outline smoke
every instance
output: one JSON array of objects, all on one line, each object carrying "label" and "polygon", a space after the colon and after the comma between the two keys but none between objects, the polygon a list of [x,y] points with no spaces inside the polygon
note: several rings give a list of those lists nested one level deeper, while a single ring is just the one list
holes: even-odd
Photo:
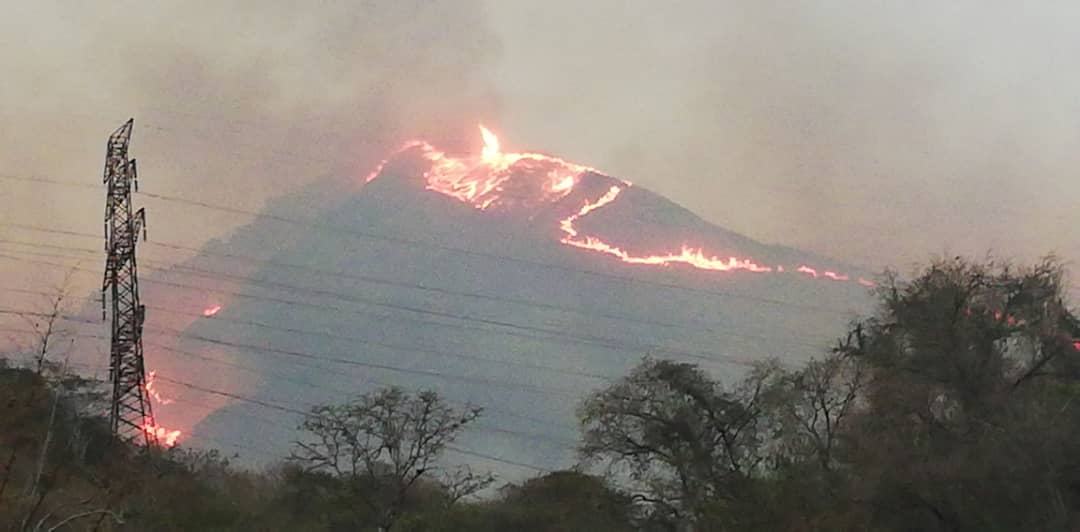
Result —
[{"label": "smoke", "polygon": [[[386,0],[382,1],[309,3],[226,2],[31,2],[6,6],[0,25],[0,132],[7,141],[0,146],[0,174],[51,178],[99,185],[106,136],[131,116],[137,118],[131,154],[138,158],[142,189],[254,209],[262,207],[266,200],[328,175],[345,181],[363,174],[401,139],[418,135],[454,145],[472,137],[477,119],[495,119],[498,109],[488,78],[500,50],[479,1]],[[100,224],[103,191],[3,181],[1,222],[37,224],[95,233]],[[195,244],[225,233],[247,219],[145,200],[151,233],[161,240]],[[98,245],[77,239],[79,246]]]},{"label": "smoke", "polygon": [[714,222],[756,238],[793,245],[875,267],[921,261],[938,252],[981,254],[987,249],[1024,259],[1053,250],[1080,260],[1080,231],[1074,223],[1080,183],[1076,178],[1080,76],[1068,64],[1080,51],[1080,41],[1070,24],[1080,13],[1074,4],[1057,2],[1026,6],[968,0],[957,2],[784,2],[603,0],[585,3],[555,0],[537,7],[493,3],[492,16],[504,38],[504,66],[498,78],[505,107],[514,110],[504,127],[508,144],[524,137],[530,145],[609,171],[664,194]]},{"label": "smoke", "polygon": [[[133,147],[147,191],[216,200],[253,209],[322,176],[349,178],[367,173],[373,162],[406,137],[424,136],[440,147],[476,147],[475,122],[489,123],[501,134],[508,150],[543,150],[625,177],[671,198],[718,224],[764,241],[788,244],[873,267],[905,266],[935,253],[980,254],[988,249],[1024,259],[1052,250],[1080,260],[1080,229],[1073,222],[1080,181],[1076,180],[1080,77],[1070,65],[1080,46],[1070,23],[1080,12],[1072,3],[1042,3],[1019,10],[1005,4],[978,2],[788,2],[597,0],[590,2],[407,1],[325,2],[302,6],[250,1],[200,5],[178,2],[88,4],[54,1],[8,5],[0,24],[0,160],[4,174],[46,175],[97,183],[105,135],[131,115],[138,119]],[[100,222],[101,194],[93,190],[50,188],[4,181],[0,219],[92,230]],[[197,244],[247,221],[238,217],[149,202],[151,233],[162,239]]]}]

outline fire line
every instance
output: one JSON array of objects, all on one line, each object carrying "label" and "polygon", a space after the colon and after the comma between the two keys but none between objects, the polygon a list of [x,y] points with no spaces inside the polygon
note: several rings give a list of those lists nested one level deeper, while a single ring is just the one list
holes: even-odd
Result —
[{"label": "fire line", "polygon": [[[536,204],[553,203],[568,196],[587,173],[603,174],[597,170],[550,156],[536,153],[503,153],[497,136],[487,128],[479,125],[483,146],[479,156],[453,157],[424,141],[412,140],[405,143],[394,155],[417,148],[432,166],[423,175],[427,189],[456,199],[482,211],[515,204]],[[582,234],[577,223],[590,214],[615,202],[623,191],[632,184],[622,180],[620,185],[614,185],[597,198],[588,201],[576,212],[559,221],[558,230],[563,234],[558,242],[565,245],[614,257],[624,263],[665,267],[680,264],[703,270],[716,271],[745,271],[755,273],[784,273],[783,265],[772,266],[762,265],[749,258],[721,257],[684,243],[675,251],[652,255],[636,255],[604,240],[599,236]],[[820,271],[802,263],[791,270],[809,277],[843,282],[852,280],[847,274],[826,270]],[[540,179],[524,183],[513,180],[513,169],[519,167],[540,175]],[[377,165],[364,179],[365,183],[375,180],[389,162],[389,158]],[[855,282],[867,287],[877,286],[871,281],[859,277]]]}]

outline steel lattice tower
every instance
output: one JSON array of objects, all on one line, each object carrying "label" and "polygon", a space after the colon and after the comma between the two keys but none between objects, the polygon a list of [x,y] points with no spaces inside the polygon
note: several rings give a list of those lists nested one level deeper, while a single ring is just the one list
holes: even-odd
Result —
[{"label": "steel lattice tower", "polygon": [[141,439],[148,447],[157,441],[151,428],[155,426],[146,387],[142,337],[145,308],[140,302],[135,251],[140,229],[145,240],[145,214],[143,208],[133,212],[131,193],[133,188],[137,190],[136,160],[128,158],[128,149],[133,127],[132,118],[110,136],[108,141],[103,181],[107,187],[104,221],[106,261],[102,291],[102,312],[105,320],[106,298],[111,301],[111,328],[110,381],[112,385],[110,423],[113,434],[124,441],[137,442]]}]

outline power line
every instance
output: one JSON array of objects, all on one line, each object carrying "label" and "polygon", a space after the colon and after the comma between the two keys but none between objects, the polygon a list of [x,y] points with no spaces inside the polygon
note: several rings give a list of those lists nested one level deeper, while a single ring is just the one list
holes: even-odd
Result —
[{"label": "power line", "polygon": [[[309,291],[327,297],[351,303],[359,303],[465,322],[501,327],[509,330],[479,329],[485,332],[503,334],[537,340],[558,340],[571,343],[599,347],[622,353],[633,350],[643,353],[655,353],[669,356],[691,358],[716,363],[753,366],[753,360],[729,356],[715,356],[703,353],[678,350],[656,345],[645,345],[628,342],[615,338],[577,334],[557,329],[549,329],[499,320],[483,318],[372,300],[355,296],[347,296],[331,291],[290,287],[294,290]],[[325,309],[368,316],[362,312],[270,296],[249,294],[224,290],[215,290],[179,283],[150,279],[145,280],[149,283],[213,294],[223,294],[240,298],[273,302],[285,305]],[[64,265],[0,254],[0,258],[79,271],[95,271],[75,266],[70,268]],[[252,286],[269,286],[278,285],[283,288],[290,286],[264,281],[251,281]],[[438,322],[423,322],[430,325],[447,326],[447,324]],[[542,338],[530,333],[548,335]]]},{"label": "power line", "polygon": [[[181,386],[209,394],[218,395],[261,407],[278,411],[306,416],[309,413],[297,409],[264,401],[233,393],[201,386],[186,382],[161,376],[157,376],[160,379]],[[509,464],[546,472],[550,470],[529,464],[511,461],[497,457],[458,447],[452,447],[457,452]]]},{"label": "power line", "polygon": [[[152,245],[191,252],[203,257],[221,257],[252,262],[261,265],[295,270],[354,281],[411,289],[434,293],[516,304],[536,308],[576,314],[584,316],[660,327],[712,332],[719,329],[724,331],[730,336],[761,339],[762,337],[736,331],[720,322],[710,321],[700,321],[698,327],[630,316],[585,310],[554,304],[516,298],[436,287],[386,279],[365,275],[357,275],[326,270],[309,266],[291,264],[262,259],[231,253],[215,252],[161,242],[148,242]],[[46,248],[82,251],[90,253],[97,253],[97,251],[84,248],[44,244],[6,239],[0,239],[0,243]],[[818,347],[804,343],[790,342],[803,346]],[[176,265],[172,268],[192,269],[186,266]]]},{"label": "power line", "polygon": [[[280,453],[268,448],[245,443],[217,438],[192,430],[185,430],[181,437],[186,440],[194,439],[208,441],[231,447],[253,451],[275,460],[280,459]],[[551,469],[456,446],[451,445],[446,448],[459,454],[498,463],[524,468],[543,473],[550,473]],[[223,410],[228,415],[257,419],[272,424],[292,429],[270,418],[229,410]],[[239,398],[239,394],[230,394],[233,399],[259,407],[280,411],[279,405],[265,404],[255,404]],[[498,432],[509,433],[525,437],[536,437],[534,435],[501,429],[485,428]],[[107,367],[84,364],[72,362],[71,366],[100,370]],[[175,397],[174,400],[206,407],[210,405]],[[205,388],[198,391],[220,395],[218,391],[211,391]],[[177,382],[173,383],[182,386],[188,386]],[[163,380],[170,380],[163,377],[157,377]],[[484,427],[476,427],[484,431]],[[22,332],[33,332],[26,330]]]},{"label": "power line", "polygon": [[[246,404],[281,412],[297,415],[306,416],[309,412],[284,405],[222,390],[215,389],[156,374],[155,378],[179,386],[204,393],[228,398]],[[550,469],[518,461],[507,459],[457,446],[447,446],[450,450],[465,455],[542,472],[550,472]],[[547,436],[527,433],[494,427],[476,426],[477,430],[507,434],[530,439],[545,439],[566,448],[573,448],[572,443],[565,440],[560,440]],[[184,437],[193,436],[237,447],[243,448],[246,446],[237,442],[222,440],[186,430]],[[270,419],[234,411],[225,410],[226,414],[258,419],[287,428],[293,429]],[[70,366],[87,368],[97,370],[106,369],[100,366],[71,362]],[[261,452],[270,457],[279,456],[276,452],[263,448]],[[29,328],[18,332],[32,332]],[[194,402],[177,398],[181,402]],[[7,330],[1,326],[0,330]]]},{"label": "power line", "polygon": [[[748,295],[728,291],[696,287],[690,287],[674,283],[652,280],[613,273],[590,270],[525,258],[467,249],[434,242],[428,242],[364,231],[327,224],[314,219],[304,220],[290,217],[215,204],[209,202],[161,194],[141,192],[142,196],[150,198],[234,214],[272,220],[284,223],[328,231],[357,238],[370,239],[402,245],[427,249],[435,249],[493,260],[507,261],[548,270],[553,269],[621,281],[714,296],[744,299],[760,303],[795,307],[810,310],[848,315],[851,311]],[[68,184],[69,182],[56,180],[40,181],[36,178],[20,177],[20,180],[41,182],[48,184]],[[12,177],[5,175],[0,177],[6,179]]]},{"label": "power line", "polygon": [[[188,357],[237,369],[264,376],[269,376],[296,384],[322,390],[328,390],[341,395],[348,395],[348,391],[313,384],[306,381],[294,379],[284,375],[211,357],[152,341],[145,341],[146,345]],[[543,424],[562,429],[573,428],[567,425],[548,420],[522,414],[508,409],[490,405],[480,405],[488,410],[533,423]],[[96,324],[96,321],[65,315],[57,316],[61,320],[83,323]],[[48,316],[47,314],[13,309],[3,309],[2,313]],[[300,365],[306,369],[325,372],[336,375],[341,373],[330,369],[318,366]],[[201,337],[178,333],[173,329],[160,328],[164,331],[179,337],[202,340]],[[383,387],[391,385],[365,375],[363,378]],[[81,333],[73,336],[83,338],[102,339],[106,337]],[[10,329],[14,332],[33,332],[28,330]],[[469,403],[447,399],[464,405]],[[518,385],[513,385],[516,391]]]},{"label": "power line", "polygon": [[[495,359],[416,346],[408,346],[378,341],[360,337],[335,334],[322,331],[313,331],[305,329],[275,325],[257,321],[215,316],[214,321],[255,327],[274,331],[300,334],[337,340],[344,340],[402,352],[470,360],[490,364],[501,364],[566,375],[593,379],[603,381],[611,381],[609,377],[603,375],[581,371],[576,371],[518,361]],[[171,308],[153,305],[146,305],[147,309],[196,318],[205,318],[205,314],[176,310]],[[47,292],[1,287],[0,290],[44,296],[50,296]],[[89,301],[97,301],[93,298],[79,298]]]},{"label": "power line", "polygon": [[[291,352],[279,350],[268,350],[259,346],[255,346],[232,343],[222,343],[220,340],[208,338],[196,335],[192,335],[173,329],[168,329],[162,328],[163,331],[174,334],[180,337],[185,337],[238,348],[257,349],[264,352],[268,351],[277,354],[286,354],[292,356],[301,356],[317,360],[321,359],[326,360],[326,357],[299,352]],[[293,332],[301,332],[306,333],[311,331],[306,331],[288,328],[275,327],[267,324],[260,324],[253,322],[245,322],[247,323],[274,329],[283,330]],[[174,349],[162,344],[156,344],[156,346],[166,349],[203,358],[199,355]],[[162,307],[161,310],[194,316],[196,314],[168,309]],[[487,380],[479,381],[484,384],[493,385],[501,384],[500,381]],[[442,374],[433,373],[432,375],[438,375],[444,378],[461,378],[457,376],[449,376]],[[30,291],[19,289],[13,289],[25,293]],[[517,385],[507,385],[516,390]],[[330,359],[331,362],[341,362],[341,360],[336,360]],[[246,323],[242,320],[229,320],[244,323]],[[47,293],[41,292],[37,293],[41,295],[48,295]],[[392,369],[387,367],[383,367],[380,369]],[[476,382],[476,379],[470,379],[471,381]],[[352,363],[356,361],[346,361]],[[531,420],[535,421],[535,417]]]},{"label": "power line", "polygon": [[[334,356],[319,355],[304,351],[274,348],[212,338],[194,334],[180,333],[182,337],[222,346],[292,357],[381,370],[418,376],[437,378],[509,389],[515,391],[526,392],[557,397],[576,397],[574,390],[551,388],[519,382],[507,382],[480,377],[447,374],[429,370],[402,367],[370,362],[365,362]],[[178,332],[174,329],[155,327],[173,334]]]},{"label": "power line", "polygon": [[[163,376],[155,376],[162,380],[203,392],[235,399],[247,404],[254,404],[258,406],[269,407],[289,413],[307,416],[311,410],[300,410],[290,407],[284,407],[268,401],[255,399],[237,394],[189,384],[182,384],[176,380]],[[551,436],[482,425],[477,424],[474,428],[479,431],[505,434],[533,441],[537,440],[550,442],[564,449],[574,449],[577,442],[556,438]],[[314,388],[328,390],[340,395],[347,395],[344,391],[324,386],[309,385]],[[287,429],[296,429],[275,421],[267,420],[267,421]],[[310,409],[318,405],[312,404],[305,404]],[[208,408],[210,405],[201,405]]]},{"label": "power line", "polygon": [[[342,363],[342,360],[327,359],[327,357],[301,352],[293,352],[281,350],[269,350],[260,346],[256,346],[234,343],[224,343],[220,340],[197,335],[193,335],[173,329],[168,329],[162,328],[163,331],[174,334],[179,337],[185,337],[231,347],[252,349],[279,354],[303,357],[316,360],[326,360],[332,362]],[[226,320],[247,324],[291,332],[310,333],[313,331],[306,331],[299,329],[277,327],[266,324],[241,320]],[[450,376],[433,372],[428,374],[430,376],[440,376],[441,378],[460,379],[460,376]],[[160,310],[198,317],[194,314],[160,307]],[[479,381],[480,383],[490,385],[502,385],[501,381],[493,381],[489,379]],[[161,348],[174,350],[174,351],[195,356],[200,356],[189,352],[178,351],[158,343]],[[383,366],[377,369],[401,370],[399,368],[394,368]],[[516,390],[518,385],[510,384],[505,384]],[[470,382],[476,383],[478,379],[470,378]],[[15,289],[16,291],[29,292],[25,290]],[[344,363],[354,363],[357,361],[347,361]],[[593,375],[581,375],[584,376],[596,377]],[[220,320],[227,321],[222,318],[214,318]],[[390,346],[396,348],[401,348],[401,346]],[[43,292],[39,295],[48,295]]]},{"label": "power line", "polygon": [[[375,369],[419,376],[430,377],[505,388],[516,391],[525,391],[538,394],[559,397],[574,397],[574,390],[549,388],[525,383],[507,382],[485,378],[446,374],[428,370],[401,367],[377,363],[360,361],[334,356],[319,355],[303,351],[274,348],[217,339],[164,327],[153,326],[152,329],[182,337],[216,345],[259,352],[326,362],[337,364]],[[16,309],[0,309],[2,313],[29,315],[34,314]]]},{"label": "power line", "polygon": [[[324,310],[352,313],[364,316],[369,315],[362,312],[268,296],[260,296],[223,290],[210,290],[200,287],[179,283],[175,283],[148,279],[144,282],[208,293],[229,295],[234,297],[273,302],[293,306],[307,307]],[[482,332],[502,334],[540,341],[559,340],[585,345],[602,347],[617,352],[625,352],[626,346],[620,345],[606,344],[597,339],[582,338],[562,331],[546,329],[538,329],[543,332],[547,332],[552,337],[541,337],[517,331],[504,331],[479,328]],[[635,346],[643,352],[650,351],[666,353],[675,356],[687,356],[711,362],[750,365],[749,361],[745,362],[734,359],[730,361],[714,359],[706,355],[698,354],[688,354],[684,355],[679,352],[654,346]],[[48,262],[21,258],[0,254],[0,259],[5,259],[52,266],[62,268],[66,266]],[[422,324],[441,326],[450,326],[446,323],[416,320]],[[72,267],[76,271],[93,271],[78,267]],[[465,317],[459,317],[458,319],[468,322],[471,318]],[[559,335],[568,335],[564,338],[559,338]],[[636,347],[630,344],[630,348]]]}]

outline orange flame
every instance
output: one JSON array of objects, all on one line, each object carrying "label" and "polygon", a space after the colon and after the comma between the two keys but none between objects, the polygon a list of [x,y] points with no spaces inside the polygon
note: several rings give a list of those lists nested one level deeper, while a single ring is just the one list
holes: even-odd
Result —
[{"label": "orange flame", "polygon": [[666,266],[677,263],[689,264],[699,269],[725,271],[740,269],[756,272],[770,272],[771,268],[758,265],[750,261],[730,257],[726,260],[715,256],[707,256],[701,248],[691,248],[684,244],[679,254],[672,254],[644,256],[633,256],[621,249],[608,244],[593,236],[588,236],[583,239],[576,239],[579,233],[574,226],[574,222],[589,213],[613,202],[623,190],[617,186],[613,186],[595,202],[588,202],[576,213],[560,221],[560,227],[567,235],[560,240],[565,244],[576,247],[600,252],[615,256],[624,262],[635,264],[658,265]]},{"label": "orange flame", "polygon": [[[479,156],[452,157],[421,140],[407,141],[396,153],[419,148],[422,156],[432,164],[425,174],[426,188],[469,204],[481,211],[521,203],[554,203],[569,195],[585,174],[590,172],[600,174],[597,170],[547,155],[531,153],[503,153],[499,138],[485,126],[479,125],[483,146]],[[584,204],[578,211],[561,220],[558,228],[563,234],[559,242],[569,246],[610,255],[626,263],[659,266],[685,264],[699,269],[716,271],[785,272],[783,265],[763,266],[748,258],[722,257],[710,254],[701,248],[682,244],[678,252],[670,252],[653,255],[634,255],[593,235],[581,235],[575,223],[590,213],[615,201],[624,188],[614,185],[601,196]],[[821,271],[801,264],[794,271],[811,277],[842,281],[852,281],[848,275],[832,271]],[[390,159],[386,159],[364,178],[365,183],[374,180],[383,170]],[[541,178],[528,180],[514,179],[515,169]],[[875,287],[876,283],[860,278],[856,281],[862,286]],[[629,182],[621,181],[625,187],[631,186]]]},{"label": "orange flame", "polygon": [[144,388],[148,395],[162,405],[167,405],[173,402],[171,399],[165,399],[153,388],[156,371],[151,370],[148,374]]},{"label": "orange flame", "polygon": [[211,317],[215,315],[222,310],[222,306],[216,304],[211,306],[204,309],[202,313],[204,317]]},{"label": "orange flame", "polygon": [[[144,421],[142,428],[144,432],[155,439],[160,444],[166,447],[174,447],[182,433],[180,430],[169,430],[156,424],[153,418],[148,417]],[[164,398],[161,395],[154,387],[156,371],[149,371],[143,388],[149,397],[161,405],[167,405],[173,403],[173,400]]]},{"label": "orange flame", "polygon": [[153,438],[161,445],[167,448],[173,447],[177,444],[179,439],[182,434],[181,430],[171,430],[158,426],[153,420],[149,419],[144,422],[142,428],[145,433]]},{"label": "orange flame", "polygon": [[563,238],[561,242],[575,245],[567,241],[571,237],[576,237],[578,232],[573,225],[574,221],[594,210],[614,201],[621,192],[620,188],[616,186],[612,186],[606,193],[594,202],[589,202],[576,213],[560,221],[560,228],[569,236]]}]

